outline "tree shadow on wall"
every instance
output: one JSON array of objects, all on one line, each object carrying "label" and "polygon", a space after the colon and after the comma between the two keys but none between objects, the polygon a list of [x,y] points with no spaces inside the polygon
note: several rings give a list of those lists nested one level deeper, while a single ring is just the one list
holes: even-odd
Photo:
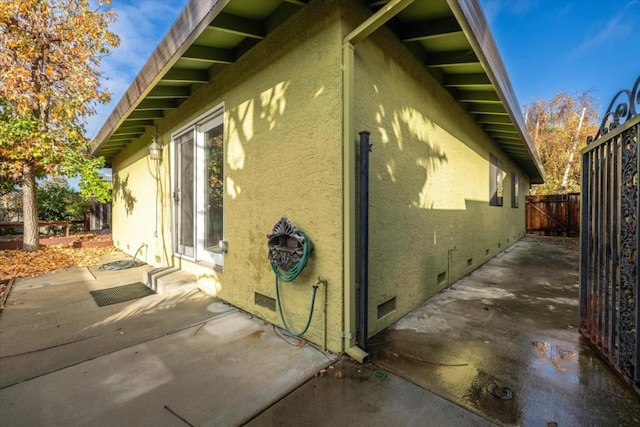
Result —
[{"label": "tree shadow on wall", "polygon": [[113,179],[113,198],[114,202],[118,202],[120,199],[124,204],[125,210],[127,215],[131,215],[133,211],[137,199],[133,196],[128,184],[129,178],[129,174],[123,181],[119,175],[115,175]]},{"label": "tree shadow on wall", "polygon": [[392,206],[401,201],[399,206],[426,209],[433,209],[434,202],[429,193],[429,179],[449,162],[446,151],[442,147],[435,135],[442,134],[437,125],[415,108],[405,107],[386,112],[384,106],[380,103],[376,116],[376,123],[371,140],[375,144],[371,167],[373,183],[372,188],[373,197],[383,200],[388,199]]}]

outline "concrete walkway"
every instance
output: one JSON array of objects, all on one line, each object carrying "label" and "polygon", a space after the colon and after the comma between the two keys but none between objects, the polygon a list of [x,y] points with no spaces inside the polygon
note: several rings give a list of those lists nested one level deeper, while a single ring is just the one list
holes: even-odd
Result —
[{"label": "concrete walkway", "polygon": [[106,272],[78,268],[29,279],[17,280],[6,308],[0,317],[0,425],[23,426],[126,426],[237,425],[249,420],[335,361],[337,357],[308,345],[291,345],[282,339],[281,331],[262,321],[191,288],[166,295],[155,295],[99,308],[88,291],[139,282],[146,267],[139,267],[127,270]]},{"label": "concrete walkway", "polygon": [[278,328],[199,292],[191,284],[182,291],[98,307],[89,292],[141,281],[148,266],[119,271],[75,268],[30,279],[17,280],[5,310],[0,316],[0,425],[15,426],[192,426],[261,425],[388,425],[392,424],[477,426],[491,423],[390,373],[383,379],[375,378],[372,364],[362,365],[326,352],[287,336]]},{"label": "concrete walkway", "polygon": [[89,291],[121,286],[141,281],[142,273],[149,267],[140,267],[126,270],[102,272],[85,268],[74,268],[33,278],[16,280],[4,312],[0,316],[0,389],[51,372],[190,327],[212,319],[230,310],[231,308],[188,287],[184,292],[165,295],[152,295],[144,298],[98,308]]},{"label": "concrete walkway", "polygon": [[343,356],[339,362],[324,370],[318,375],[283,399],[277,402],[246,425],[253,427],[272,426],[342,426],[347,427],[360,426],[375,427],[398,426],[476,427],[495,426],[495,424],[398,376],[383,370],[371,363],[360,364]]},{"label": "concrete walkway", "polygon": [[373,363],[482,416],[504,425],[543,426],[640,426],[640,400],[635,392],[609,369],[578,332],[579,322],[578,292],[579,284],[577,247],[551,245],[559,238],[534,238],[528,236],[430,300],[372,339],[370,347]]},{"label": "concrete walkway", "polygon": [[78,269],[18,281],[0,318],[0,425],[194,426],[209,425],[407,426],[564,425],[640,425],[640,401],[633,391],[610,371],[577,333],[577,251],[526,238],[370,340],[371,362],[361,365],[284,336],[281,330],[189,287],[181,292],[152,296],[98,308],[88,291],[140,281],[148,266],[116,272]]}]

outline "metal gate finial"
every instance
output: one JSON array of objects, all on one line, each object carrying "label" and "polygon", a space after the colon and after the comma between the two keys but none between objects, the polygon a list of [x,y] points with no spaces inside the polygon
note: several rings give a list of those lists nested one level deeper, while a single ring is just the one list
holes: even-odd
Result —
[{"label": "metal gate finial", "polygon": [[640,110],[640,74],[636,80],[631,90],[625,89],[618,92],[612,99],[607,109],[597,133],[594,137],[587,137],[587,144],[595,140],[624,123],[628,120],[637,115]]}]

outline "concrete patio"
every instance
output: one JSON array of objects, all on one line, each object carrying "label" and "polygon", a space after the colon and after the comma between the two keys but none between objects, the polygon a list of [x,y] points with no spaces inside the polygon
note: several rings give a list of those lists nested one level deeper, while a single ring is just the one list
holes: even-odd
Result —
[{"label": "concrete patio", "polygon": [[578,281],[576,248],[557,245],[558,240],[525,238],[369,341],[370,361],[362,365],[289,337],[278,328],[198,291],[193,283],[180,276],[181,289],[120,303],[98,308],[89,291],[142,281],[150,271],[148,265],[115,272],[76,268],[31,279],[17,280],[5,310],[0,316],[0,425],[105,425],[248,425],[375,426],[399,425],[476,426],[481,425],[570,426],[640,425],[640,400],[633,390],[612,372],[578,333]]},{"label": "concrete patio", "polygon": [[[392,420],[403,420],[409,425],[422,425],[426,414],[440,426],[454,419],[460,427],[492,424],[456,405],[391,374],[383,382],[371,377],[371,365],[364,366],[329,353],[286,335],[282,330],[198,291],[183,273],[141,266],[119,271],[75,268],[34,278],[16,280],[6,308],[0,316],[0,424],[39,426],[125,426],[240,425],[251,422],[257,425],[297,425],[301,422],[312,425],[345,425],[356,416],[372,425],[385,425]],[[119,286],[147,280],[150,286],[167,292],[98,308],[89,291]],[[315,388],[318,380],[330,388],[322,389],[322,400],[317,396],[300,404],[296,410],[307,408],[306,418],[298,418],[294,411],[273,417],[273,405],[290,405],[292,398],[310,387]],[[335,405],[331,413],[313,412],[329,403]],[[422,411],[411,411],[413,405],[421,405]],[[338,386],[342,393],[334,393]],[[390,404],[383,404],[383,396]]]},{"label": "concrete patio", "polygon": [[270,325],[195,289],[194,283],[188,284],[180,291],[160,294],[98,308],[89,291],[141,281],[149,266],[117,271],[76,268],[31,279],[17,279],[9,299],[9,303],[0,318],[0,425],[144,425],[165,426],[190,424],[195,425],[234,425],[241,424],[293,390],[338,358],[309,345],[289,345],[282,340],[280,331]]},{"label": "concrete patio", "polygon": [[[577,239],[526,237],[475,271],[424,303],[391,327],[371,339],[369,343],[370,362],[362,366],[342,362],[321,377],[313,379],[252,421],[251,425],[293,425],[298,421],[304,425],[361,425],[464,426],[468,425],[565,426],[640,426],[640,400],[632,388],[615,375],[579,334]],[[447,407],[434,401],[433,394],[455,405]],[[376,380],[376,372],[388,376],[383,380]],[[349,401],[349,411],[340,410]],[[462,416],[461,407],[469,411]]]}]

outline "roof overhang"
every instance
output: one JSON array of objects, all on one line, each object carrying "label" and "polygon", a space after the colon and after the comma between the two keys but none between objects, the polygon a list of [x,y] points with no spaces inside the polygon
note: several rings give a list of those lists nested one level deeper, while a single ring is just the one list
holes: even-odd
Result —
[{"label": "roof overhang", "polygon": [[[500,108],[490,104],[474,101],[467,102],[467,109],[481,125],[485,131],[504,151],[518,163],[529,176],[533,184],[543,184],[545,176],[543,167],[525,123],[519,104],[496,45],[490,31],[483,12],[477,1],[467,0],[447,0],[454,14],[458,20],[472,48],[483,67],[486,75],[489,79],[504,111],[506,111],[510,123],[501,123],[500,118],[503,114]],[[459,86],[456,98],[461,102],[460,90],[464,89]],[[464,81],[465,76],[456,77]],[[453,75],[448,79],[457,79]]]},{"label": "roof overhang", "polygon": [[[190,0],[108,118],[92,143],[92,154],[105,157],[107,164],[111,164],[113,157],[142,134],[169,111],[176,108],[199,88],[207,83],[290,17],[306,6],[307,0]],[[430,72],[451,94],[493,141],[527,173],[533,183],[543,183],[544,172],[529,135],[518,103],[483,13],[476,0],[415,0],[395,16],[386,24]],[[390,0],[369,0],[364,3],[373,12],[385,6]]]}]

